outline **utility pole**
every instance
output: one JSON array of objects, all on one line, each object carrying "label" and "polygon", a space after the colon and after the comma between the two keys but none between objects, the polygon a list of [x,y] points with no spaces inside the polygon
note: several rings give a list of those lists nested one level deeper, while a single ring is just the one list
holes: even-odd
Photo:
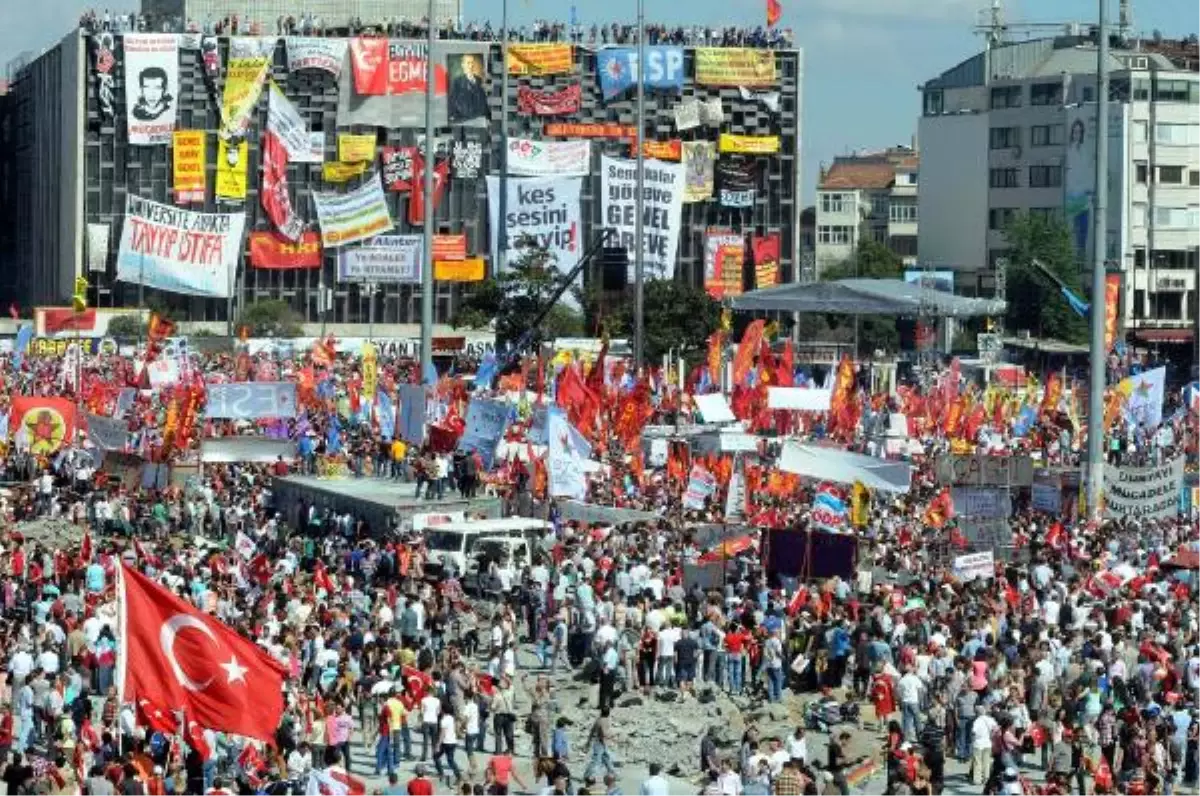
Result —
[{"label": "utility pole", "polygon": [[507,201],[508,171],[507,156],[509,144],[508,121],[509,94],[508,63],[509,32],[507,27],[508,21],[508,0],[502,0],[501,40],[501,141],[498,207],[498,223],[495,274],[504,273],[507,265],[507,254],[509,245],[506,220],[507,216]]},{"label": "utility pole", "polygon": [[644,118],[645,110],[644,77],[641,73],[645,67],[645,49],[644,0],[637,0],[637,42],[636,115],[636,183],[634,247],[635,265],[635,313],[634,346],[635,367],[640,370],[644,362],[644,292],[645,270],[643,233],[644,193]]},{"label": "utility pole", "polygon": [[433,274],[433,226],[434,222],[433,191],[433,182],[436,165],[436,146],[432,113],[435,86],[434,53],[435,31],[434,0],[427,0],[427,33],[425,115],[425,143],[423,181],[424,202],[423,257],[420,342],[421,346],[421,383],[433,367],[432,352],[433,300],[434,283]]},{"label": "utility pole", "polygon": [[1108,133],[1109,51],[1106,0],[1098,0],[1097,97],[1095,184],[1093,202],[1093,249],[1090,330],[1090,371],[1087,450],[1088,462],[1087,494],[1089,514],[1092,519],[1099,521],[1104,469],[1104,398],[1106,383],[1106,367],[1105,332],[1108,165]]}]

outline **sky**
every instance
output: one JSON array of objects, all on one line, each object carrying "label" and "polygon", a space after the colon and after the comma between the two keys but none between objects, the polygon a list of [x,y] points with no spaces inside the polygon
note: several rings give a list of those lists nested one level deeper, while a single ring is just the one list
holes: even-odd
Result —
[{"label": "sky", "polygon": [[[782,0],[784,11],[781,26],[792,28],[805,54],[803,125],[803,176],[806,203],[812,202],[819,168],[839,154],[912,142],[920,109],[919,85],[979,51],[983,41],[972,30],[985,15],[991,0]],[[0,64],[7,64],[22,51],[43,49],[66,34],[86,8],[107,6],[113,10],[136,7],[130,0],[113,0],[112,4],[83,0],[39,0],[30,6],[15,0],[0,0]],[[765,0],[644,0],[645,20],[671,25],[685,24],[757,26],[764,23]],[[581,24],[635,21],[637,0],[510,0],[509,13],[514,26],[542,19],[567,20],[573,2]],[[1148,35],[1156,29],[1172,39],[1200,30],[1197,0],[1132,0],[1135,31]],[[1004,16],[1009,23],[1087,21],[1095,19],[1097,0],[1004,0]],[[490,19],[499,24],[501,0],[463,0],[466,21]],[[1117,1],[1110,0],[1109,15],[1115,22]]]}]

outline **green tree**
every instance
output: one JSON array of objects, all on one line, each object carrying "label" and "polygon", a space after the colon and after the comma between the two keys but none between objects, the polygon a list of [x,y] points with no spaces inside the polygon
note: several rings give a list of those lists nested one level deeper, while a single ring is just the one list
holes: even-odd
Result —
[{"label": "green tree", "polygon": [[1010,248],[1006,254],[1009,262],[1007,292],[1008,308],[1006,318],[1007,329],[1014,332],[1023,329],[1038,337],[1049,337],[1072,343],[1086,342],[1088,335],[1087,321],[1072,310],[1059,288],[1033,266],[1035,258],[1077,295],[1086,296],[1080,289],[1080,274],[1076,252],[1069,227],[1061,219],[1019,214],[1006,226],[1005,235]]},{"label": "green tree", "polygon": [[[696,354],[707,349],[707,337],[718,327],[721,311],[720,304],[699,287],[673,280],[647,280],[644,284],[643,308],[644,328],[644,357],[646,362],[657,363],[670,351],[686,360],[697,360]],[[610,334],[623,334],[632,339],[635,322],[633,300],[623,303],[620,311],[608,329]]]},{"label": "green tree", "polygon": [[[903,264],[900,257],[883,244],[872,240],[864,240],[859,243],[853,255],[842,262],[826,268],[821,273],[822,281],[832,281],[850,278],[897,279],[903,276]],[[857,318],[858,334],[857,355],[868,356],[879,350],[891,352],[899,349],[899,338],[895,318],[890,316],[863,315]],[[855,338],[855,316],[842,314],[828,314],[822,319],[818,316],[801,317],[801,339],[814,339],[819,335],[837,342],[853,342]]]},{"label": "green tree", "polygon": [[144,334],[146,323],[138,314],[125,314],[110,318],[107,325],[107,334],[117,339],[128,339],[137,338]]},{"label": "green tree", "polygon": [[[480,283],[462,302],[452,321],[453,327],[478,329],[494,326],[498,347],[504,347],[520,339],[534,324],[540,311],[565,282],[565,275],[556,268],[552,257],[545,248],[525,247],[504,273]],[[559,300],[536,329],[534,342],[560,336],[579,336],[583,331],[583,316],[581,311]]]},{"label": "green tree", "polygon": [[286,301],[272,299],[257,301],[244,307],[235,324],[235,328],[249,327],[249,336],[254,337],[297,337],[303,333],[302,318]]}]

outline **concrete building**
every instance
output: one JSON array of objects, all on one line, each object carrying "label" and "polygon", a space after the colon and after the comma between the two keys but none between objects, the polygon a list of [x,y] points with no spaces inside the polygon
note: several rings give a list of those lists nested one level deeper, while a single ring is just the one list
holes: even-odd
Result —
[{"label": "concrete building", "polygon": [[[995,287],[994,264],[1008,248],[1003,229],[1017,212],[1063,218],[1071,227],[1084,271],[1092,263],[1095,160],[1097,43],[1092,37],[1070,35],[994,45],[923,84],[919,136],[922,146],[919,248],[921,263],[956,270],[957,291],[969,295],[991,295]],[[1189,340],[1197,321],[1197,271],[1200,240],[1200,78],[1196,73],[1195,43],[1181,47],[1187,58],[1168,58],[1169,49],[1118,42],[1111,48],[1110,75],[1108,238],[1104,243],[1109,270],[1123,272],[1125,325],[1144,340]]]},{"label": "concrete building", "polygon": [[[141,0],[141,12],[156,22],[166,20],[199,25],[214,24],[229,16],[237,15],[239,19],[255,21],[272,30],[277,19],[290,17],[300,20],[305,14],[320,20],[323,25],[339,29],[349,26],[351,20],[359,20],[368,25],[387,21],[422,20],[427,16],[428,0]],[[462,0],[434,0],[434,18],[440,22],[460,20],[462,12]]]},{"label": "concrete building", "polygon": [[[0,247],[7,267],[0,270],[0,304],[51,305],[69,303],[74,277],[88,275],[90,305],[104,310],[139,307],[138,285],[115,278],[127,195],[175,205],[172,145],[136,146],[128,143],[123,36],[117,33],[108,72],[113,114],[104,113],[96,67],[97,36],[74,31],[16,73],[8,95],[0,98],[0,210],[12,223],[0,225]],[[580,241],[589,242],[602,224],[601,156],[631,157],[630,132],[637,119],[634,91],[605,99],[597,77],[597,50],[574,46],[569,74],[505,76],[498,42],[439,42],[439,47],[473,48],[486,62],[488,126],[438,126],[439,150],[470,149],[480,160],[464,175],[457,160],[434,213],[438,233],[466,235],[468,255],[490,258],[486,175],[499,173],[502,117],[507,119],[509,135],[539,141],[590,139],[590,162],[580,190]],[[246,239],[236,270],[232,300],[145,289],[145,300],[167,305],[178,320],[222,324],[249,302],[284,299],[310,323],[318,322],[321,287],[333,290],[329,324],[408,324],[420,320],[421,285],[381,283],[373,293],[364,284],[338,279],[336,249],[322,251],[320,267],[285,270],[251,267],[249,233],[272,230],[259,196],[262,156],[260,144],[267,113],[267,92],[263,92],[251,113],[244,201],[221,201],[215,194],[223,74],[231,38],[218,37],[219,78],[207,77],[202,52],[181,43],[196,38],[181,36],[178,56],[177,129],[204,132],[204,200],[188,206],[197,212],[245,212]],[[775,109],[732,86],[696,84],[693,48],[683,47],[680,91],[646,92],[645,140],[678,143],[675,111],[682,99],[720,102],[725,120],[686,132],[683,138],[716,142],[719,133],[779,137],[778,153],[753,157],[756,184],[750,207],[723,208],[716,199],[681,204],[675,278],[703,285],[707,229],[735,230],[746,236],[778,232],[781,240],[780,279],[793,282],[800,273],[802,51],[773,50],[780,103]],[[342,133],[374,133],[376,146],[367,173],[378,168],[383,148],[416,147],[425,122],[386,127],[348,122],[346,112],[354,98],[350,66],[339,77],[318,69],[289,72],[285,38],[275,48],[269,75],[298,110],[308,130],[318,133],[325,159],[335,161]],[[346,193],[360,182],[326,182],[320,163],[293,163],[287,168],[291,202],[310,230],[318,226],[311,196],[317,191]],[[519,98],[529,92],[579,92],[578,110],[550,115],[520,111]],[[435,316],[438,323],[451,320],[468,282],[435,282]],[[385,198],[397,234],[418,234],[422,226],[408,223],[408,192],[386,191]],[[509,86],[507,112],[502,106],[504,80]]]},{"label": "concrete building", "polygon": [[916,264],[918,209],[917,196],[919,157],[915,149],[896,147],[879,152],[837,157],[829,168],[822,171],[819,179],[816,204],[815,259],[817,273],[850,257],[861,240],[872,240],[883,244],[900,256],[906,265]]}]

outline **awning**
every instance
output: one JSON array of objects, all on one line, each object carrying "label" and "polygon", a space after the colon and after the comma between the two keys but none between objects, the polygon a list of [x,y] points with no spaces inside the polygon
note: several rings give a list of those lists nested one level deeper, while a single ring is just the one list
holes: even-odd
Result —
[{"label": "awning", "polygon": [[1176,328],[1174,329],[1140,329],[1135,331],[1134,335],[1139,341],[1154,343],[1192,343],[1195,336],[1195,330],[1191,328]]},{"label": "awning", "polygon": [[780,311],[806,313],[828,313],[874,315],[930,315],[960,317],[999,315],[1005,313],[1006,301],[964,297],[895,279],[870,279],[852,278],[835,281],[789,284],[749,292],[732,299],[732,309],[747,311]]},{"label": "awning", "polygon": [[778,469],[812,479],[850,485],[859,482],[870,489],[905,494],[909,492],[911,481],[911,466],[903,462],[886,460],[833,448],[805,445],[795,441],[787,441],[782,448]]}]

